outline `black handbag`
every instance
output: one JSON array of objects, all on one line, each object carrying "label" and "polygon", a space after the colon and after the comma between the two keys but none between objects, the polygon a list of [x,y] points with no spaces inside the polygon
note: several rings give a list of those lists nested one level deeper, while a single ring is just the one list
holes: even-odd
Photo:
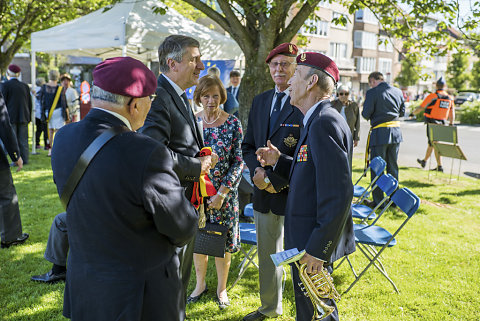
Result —
[{"label": "black handbag", "polygon": [[225,247],[227,236],[228,230],[227,226],[216,223],[212,223],[206,222],[205,228],[199,228],[197,231],[194,246],[194,253],[201,254],[223,258],[225,254]]}]

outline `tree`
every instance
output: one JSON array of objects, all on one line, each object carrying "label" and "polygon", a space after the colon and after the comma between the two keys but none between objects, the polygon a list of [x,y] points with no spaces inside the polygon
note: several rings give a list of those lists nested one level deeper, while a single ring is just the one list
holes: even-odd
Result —
[{"label": "tree", "polygon": [[[183,0],[202,12],[221,26],[237,43],[245,55],[245,72],[242,82],[243,89],[240,95],[240,115],[242,122],[246,125],[249,109],[254,95],[273,87],[265,62],[265,58],[274,47],[284,42],[291,42],[308,17],[315,18],[315,9],[320,0],[258,0],[254,1],[246,0],[219,0],[215,1],[205,0]],[[404,48],[409,48],[410,52],[420,52],[426,55],[431,55],[450,50],[460,44],[448,40],[447,28],[458,23],[458,3],[439,0],[404,0],[401,7],[396,1],[386,0],[342,0],[338,3],[344,4],[351,15],[360,9],[368,8],[376,15],[382,27],[392,39],[404,39]],[[443,20],[439,21],[437,29],[429,32],[423,31],[423,24],[429,20],[431,15],[442,13]],[[479,23],[474,16],[465,30],[470,30]],[[346,20],[341,18],[334,22],[344,24]]]},{"label": "tree", "polygon": [[468,65],[468,60],[469,54],[464,51],[462,52],[458,52],[452,55],[452,59],[449,63],[447,67],[447,73],[449,76],[447,80],[447,85],[451,88],[455,88],[458,92],[458,90],[463,89],[466,83],[470,79],[469,75],[467,71]]},{"label": "tree", "polygon": [[471,85],[472,87],[479,91],[480,91],[480,60],[478,61],[476,61],[473,66],[471,76],[472,74]]},{"label": "tree", "polygon": [[416,60],[414,55],[406,57],[402,60],[401,65],[401,71],[399,75],[394,79],[402,88],[405,87],[411,86],[416,84],[420,77],[421,70],[421,66],[419,65],[417,60]]},{"label": "tree", "polygon": [[81,16],[98,9],[112,2],[107,0],[44,0],[40,1],[32,0],[0,0],[0,19],[1,23],[0,34],[0,45],[2,49],[0,52],[0,73],[4,72],[16,53],[29,42],[31,33],[37,31],[42,30]]}]

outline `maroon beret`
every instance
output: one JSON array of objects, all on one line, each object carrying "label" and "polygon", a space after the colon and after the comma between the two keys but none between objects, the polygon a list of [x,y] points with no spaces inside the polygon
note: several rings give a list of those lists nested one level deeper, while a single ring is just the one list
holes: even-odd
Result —
[{"label": "maroon beret", "polygon": [[279,54],[287,56],[295,57],[298,53],[298,49],[296,45],[291,43],[282,43],[276,47],[270,52],[265,61],[267,64],[275,55]]},{"label": "maroon beret", "polygon": [[306,52],[298,55],[296,59],[297,65],[304,65],[324,71],[328,75],[333,79],[336,84],[339,79],[339,71],[337,66],[334,61],[325,55],[320,53],[312,52]]},{"label": "maroon beret", "polygon": [[17,74],[15,73],[19,73],[21,72],[21,68],[17,65],[15,64],[11,64],[8,66],[8,70],[11,71],[11,72]]},{"label": "maroon beret", "polygon": [[119,95],[137,98],[144,97],[151,95],[156,91],[156,78],[153,72],[149,69],[140,61],[130,57],[116,57],[107,59],[96,66],[93,71],[94,85],[108,92]]}]

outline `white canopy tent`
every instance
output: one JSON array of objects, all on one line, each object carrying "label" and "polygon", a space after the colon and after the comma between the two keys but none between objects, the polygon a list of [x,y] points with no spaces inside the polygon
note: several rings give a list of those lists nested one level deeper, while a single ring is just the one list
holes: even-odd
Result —
[{"label": "white canopy tent", "polygon": [[[31,71],[32,87],[33,89],[36,77],[36,52],[45,52],[76,56],[86,56],[104,58],[120,56],[130,56],[147,63],[158,59],[157,49],[162,40],[173,34],[179,34],[191,36],[200,42],[200,48],[204,59],[219,60],[229,59],[238,60],[244,54],[233,39],[194,22],[184,17],[169,7],[165,15],[155,14],[152,8],[165,6],[160,0],[124,0],[105,12],[101,9],[79,18],[48,29],[32,33],[31,38]],[[32,142],[32,153],[35,153],[35,143]]]}]

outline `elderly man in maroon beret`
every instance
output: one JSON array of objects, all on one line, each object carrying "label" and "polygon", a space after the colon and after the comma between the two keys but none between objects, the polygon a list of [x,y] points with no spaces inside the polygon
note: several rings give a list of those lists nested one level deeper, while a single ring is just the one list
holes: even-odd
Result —
[{"label": "elderly man in maroon beret", "polygon": [[[302,132],[293,158],[283,153],[269,141],[268,146],[257,151],[258,159],[264,166],[275,165],[275,173],[289,178],[289,193],[286,207],[285,228],[285,245],[287,249],[295,248],[306,251],[299,263],[307,263],[307,273],[318,273],[325,267],[331,271],[331,264],[336,260],[353,252],[355,248],[350,204],[353,196],[353,189],[351,175],[351,162],[353,142],[350,130],[344,118],[332,107],[329,99],[339,78],[338,68],[330,58],[319,53],[307,52],[298,56],[295,73],[289,82],[291,90],[291,101],[304,115]],[[295,296],[297,321],[308,321],[312,319],[313,311],[311,302],[303,293],[298,284],[300,281],[297,268],[292,268]],[[336,309],[326,320],[338,320],[338,313]],[[335,306],[334,300],[327,300],[328,305]]]},{"label": "elderly man in maroon beret", "polygon": [[290,90],[288,82],[295,70],[295,58],[298,50],[296,45],[291,43],[282,43],[272,50],[266,59],[275,88],[255,96],[250,110],[248,126],[242,146],[244,159],[250,171],[254,184],[253,205],[258,248],[260,295],[261,305],[257,310],[245,316],[242,320],[262,320],[268,317],[275,317],[282,314],[282,283],[283,267],[275,267],[269,255],[283,250],[283,232],[288,180],[275,174],[271,167],[262,168],[256,157],[255,153],[258,148],[266,145],[267,140],[271,140],[284,153],[291,156],[295,150],[300,133],[301,122],[303,118],[301,112],[290,103]]},{"label": "elderly man in maroon beret", "polygon": [[[110,58],[96,66],[93,72],[92,109],[83,120],[63,127],[59,130],[52,152],[52,168],[59,195],[69,189],[74,189],[69,200],[61,197],[67,211],[68,239],[70,246],[64,300],[64,316],[76,320],[183,320],[185,316],[182,285],[179,275],[179,263],[176,248],[185,244],[194,234],[197,224],[197,214],[185,196],[177,175],[173,170],[173,157],[164,145],[144,135],[135,132],[144,122],[151,105],[151,99],[156,87],[155,75],[140,61],[127,57]],[[77,174],[76,165],[81,155],[83,161],[91,149],[97,147],[99,136],[113,128],[115,135],[99,149],[76,186],[70,183],[72,173]]]},{"label": "elderly man in maroon beret", "polygon": [[18,65],[10,64],[7,70],[7,76],[9,80],[2,84],[1,88],[7,108],[11,125],[15,133],[20,151],[20,155],[23,160],[24,165],[28,164],[29,160],[28,131],[28,124],[31,120],[32,106],[32,101],[29,86],[20,80],[21,69]]}]

